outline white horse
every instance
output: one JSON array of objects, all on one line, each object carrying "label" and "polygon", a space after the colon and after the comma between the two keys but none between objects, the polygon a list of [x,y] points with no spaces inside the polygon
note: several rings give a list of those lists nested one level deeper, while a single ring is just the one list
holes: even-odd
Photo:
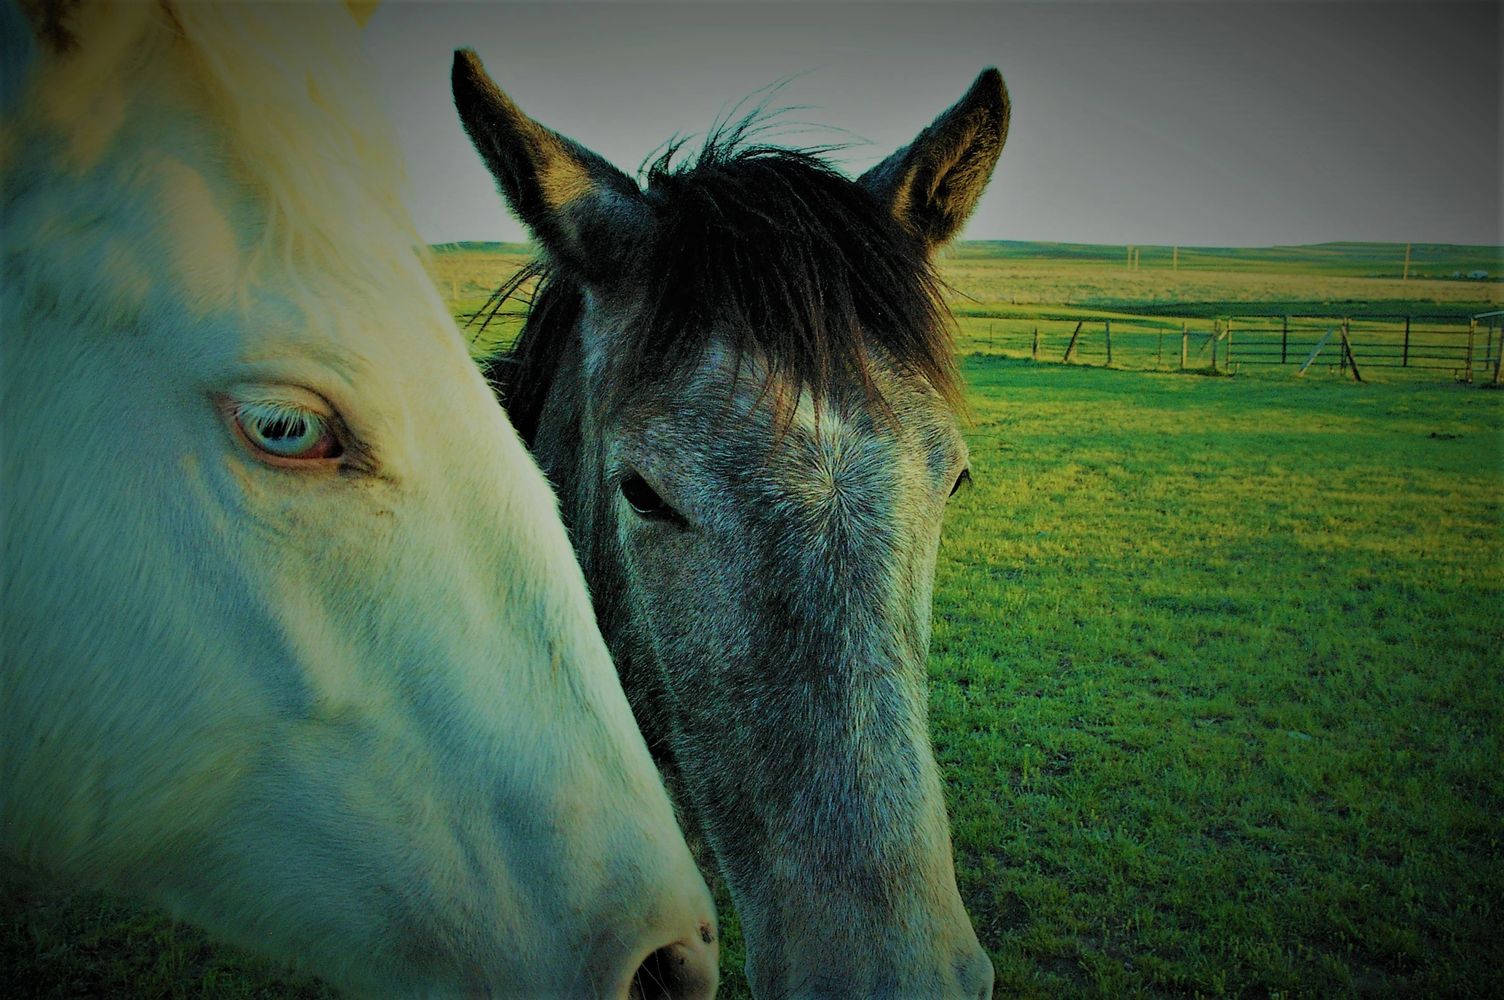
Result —
[{"label": "white horse", "polygon": [[714,914],[609,661],[550,491],[472,364],[427,275],[414,226],[394,199],[403,175],[358,72],[356,24],[342,8],[7,0],[0,7],[0,177],[4,597],[0,748],[0,848],[7,862],[75,884],[141,895],[233,942],[303,965],[341,987],[368,994],[709,995],[715,982]]}]

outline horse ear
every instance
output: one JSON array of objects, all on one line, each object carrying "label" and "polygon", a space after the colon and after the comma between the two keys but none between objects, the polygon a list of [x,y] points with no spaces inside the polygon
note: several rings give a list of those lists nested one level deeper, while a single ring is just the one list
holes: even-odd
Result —
[{"label": "horse ear", "polygon": [[1011,104],[999,70],[988,68],[981,73],[965,96],[936,119],[910,143],[864,173],[859,180],[906,228],[933,250],[952,240],[969,217],[988,182],[1006,140]]},{"label": "horse ear", "polygon": [[626,269],[633,248],[645,238],[651,224],[651,211],[637,183],[598,155],[527,117],[491,79],[472,50],[457,50],[452,71],[453,98],[465,129],[496,181],[501,195],[550,256],[583,282],[596,284],[618,278]]}]

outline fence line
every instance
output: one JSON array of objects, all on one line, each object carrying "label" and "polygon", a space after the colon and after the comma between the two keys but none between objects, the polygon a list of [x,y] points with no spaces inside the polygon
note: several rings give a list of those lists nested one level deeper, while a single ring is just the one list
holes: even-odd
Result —
[{"label": "fence line", "polygon": [[1084,318],[1067,310],[1046,310],[1024,316],[962,315],[963,339],[975,343],[978,338],[966,331],[966,323],[985,319],[988,350],[1058,358],[1061,363],[1098,363],[1122,367],[1165,369],[1165,337],[1180,334],[1179,369],[1230,373],[1245,366],[1298,366],[1297,376],[1319,362],[1360,381],[1369,370],[1391,370],[1421,377],[1449,376],[1463,382],[1499,385],[1504,359],[1504,310],[1472,314],[1421,313],[1350,316],[1296,312],[1272,315],[1232,314],[1208,319],[1200,330],[1181,317],[1128,314]]}]

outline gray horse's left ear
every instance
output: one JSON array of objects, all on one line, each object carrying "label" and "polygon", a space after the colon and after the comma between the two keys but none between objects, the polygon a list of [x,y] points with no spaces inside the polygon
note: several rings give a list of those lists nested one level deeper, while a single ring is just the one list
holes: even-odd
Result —
[{"label": "gray horse's left ear", "polygon": [[864,173],[858,181],[892,212],[897,220],[934,250],[951,240],[969,217],[988,182],[1007,137],[1011,104],[999,70],[990,67],[981,73],[965,96],[940,116],[910,143]]},{"label": "gray horse's left ear", "polygon": [[556,264],[564,266],[576,278],[590,285],[618,280],[630,265],[633,250],[650,231],[652,213],[636,182],[596,154],[528,117],[490,78],[473,50],[457,50],[452,71],[454,101],[465,129],[496,181],[502,196]]}]

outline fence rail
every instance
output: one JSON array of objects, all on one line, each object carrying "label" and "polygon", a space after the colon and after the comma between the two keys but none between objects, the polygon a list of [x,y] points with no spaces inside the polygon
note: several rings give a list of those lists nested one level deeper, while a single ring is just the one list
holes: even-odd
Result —
[{"label": "fence rail", "polygon": [[1029,316],[967,313],[961,309],[963,347],[986,345],[986,349],[1069,363],[1103,363],[1120,367],[1171,368],[1233,372],[1244,366],[1295,366],[1299,375],[1318,363],[1361,381],[1365,370],[1389,369],[1397,374],[1433,378],[1446,375],[1463,382],[1500,385],[1504,354],[1504,311],[1464,314],[1425,313],[1348,316],[1295,313],[1280,315],[1231,315],[1199,320],[1131,314],[1083,317],[1065,310],[1046,310]]}]

